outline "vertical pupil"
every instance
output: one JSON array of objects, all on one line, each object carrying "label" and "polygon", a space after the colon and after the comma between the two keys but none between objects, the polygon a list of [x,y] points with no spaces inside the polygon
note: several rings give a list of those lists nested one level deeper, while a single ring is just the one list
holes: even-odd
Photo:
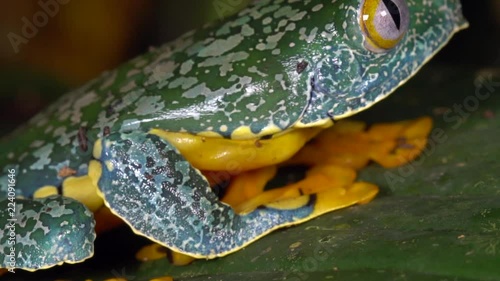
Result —
[{"label": "vertical pupil", "polygon": [[390,14],[398,30],[400,30],[401,20],[401,15],[398,7],[393,1],[389,0],[383,0],[383,2],[386,8]]}]

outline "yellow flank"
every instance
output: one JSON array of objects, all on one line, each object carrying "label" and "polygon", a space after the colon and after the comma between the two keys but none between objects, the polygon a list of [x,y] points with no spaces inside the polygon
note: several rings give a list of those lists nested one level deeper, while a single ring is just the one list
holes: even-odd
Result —
[{"label": "yellow flank", "polygon": [[265,184],[276,175],[276,166],[262,168],[242,173],[232,178],[226,194],[222,201],[231,205],[237,213],[244,214],[250,212],[261,205],[281,209],[293,209],[307,204],[308,196],[303,195],[317,194],[317,200],[313,217],[322,213],[341,208],[358,203],[365,203],[371,200],[378,192],[378,187],[369,183],[355,182],[357,170],[367,165],[371,159],[386,167],[391,167],[404,164],[410,161],[420,154],[424,147],[432,126],[432,120],[428,117],[423,117],[418,119],[391,123],[374,124],[368,131],[365,123],[357,121],[341,121],[331,128],[323,131],[311,142],[307,143],[292,159],[282,164],[287,165],[307,165],[312,166],[307,172],[303,180],[282,187],[264,191]]},{"label": "yellow flank", "polygon": [[[93,160],[91,160],[89,166],[88,176],[90,177],[93,184],[97,187],[98,187],[98,183],[102,174],[102,165],[99,161]],[[99,188],[96,188],[96,192],[100,198],[104,199],[104,194],[101,192]]]},{"label": "yellow flank", "polygon": [[145,262],[164,258],[168,256],[172,264],[179,266],[187,265],[196,259],[187,255],[173,251],[172,251],[159,244],[151,244],[141,248],[136,254],[136,259],[142,262]]},{"label": "yellow flank", "polygon": [[237,128],[233,131],[231,135],[231,139],[248,139],[249,137],[252,138],[258,138],[258,136],[254,134],[248,126],[242,126],[238,128]]},{"label": "yellow flank", "polygon": [[427,144],[429,134],[432,128],[432,119],[429,117],[422,117],[417,119],[386,124],[376,124],[372,126],[368,132],[373,141],[380,143],[379,149],[373,149],[370,153],[370,158],[381,165],[386,168],[396,167],[407,163],[416,158],[423,151]]},{"label": "yellow flank", "polygon": [[316,200],[313,213],[311,214],[311,218],[318,216],[327,212],[347,207],[356,204],[363,204],[367,203],[373,199],[379,191],[378,187],[372,184],[364,182],[356,182],[343,192],[339,189],[332,188],[322,192],[316,194]]},{"label": "yellow flank", "polygon": [[136,259],[142,262],[143,262],[160,259],[167,257],[167,253],[168,249],[167,249],[161,245],[157,244],[151,244],[141,248],[135,255]]},{"label": "yellow flank", "polygon": [[35,191],[33,195],[33,198],[42,198],[53,195],[57,195],[58,193],[57,187],[49,185],[45,185],[47,186],[43,186]]},{"label": "yellow flank", "polygon": [[[330,165],[325,165],[319,164],[307,170],[306,177],[302,180],[282,187],[269,190],[263,192],[265,184],[264,179],[268,178],[267,171],[263,169],[247,172],[237,176],[234,181],[229,185],[229,190],[233,189],[233,182],[235,182],[244,181],[247,189],[253,186],[255,195],[248,197],[243,194],[245,201],[227,201],[235,210],[237,213],[244,214],[250,212],[256,208],[263,205],[278,209],[293,209],[307,204],[309,196],[304,196],[319,193],[331,189],[336,189],[339,194],[344,194],[346,189],[353,184],[356,177],[356,173],[354,169]],[[232,202],[239,202],[233,205]],[[301,196],[303,197],[294,201]]]},{"label": "yellow flank", "polygon": [[112,213],[110,209],[106,206],[104,204],[101,208],[94,212],[94,216],[96,223],[95,230],[98,235],[104,232],[115,228],[125,223],[124,222],[121,218],[120,218]]},{"label": "yellow flank", "polygon": [[95,141],[93,149],[93,154],[94,158],[99,159],[101,158],[102,150],[102,144],[101,139],[99,139]]},{"label": "yellow flank", "polygon": [[111,172],[112,171],[114,170],[114,167],[111,161],[107,160],[106,162],[105,160],[105,163],[107,170]]},{"label": "yellow flank", "polygon": [[304,129],[292,130],[279,136],[264,140],[257,139],[245,140],[238,140],[218,138],[212,138],[185,133],[169,132],[158,129],[153,129],[149,132],[166,140],[177,148],[184,157],[195,167],[201,170],[218,171],[245,171],[275,164],[283,162],[291,157],[308,141],[320,132],[323,128],[308,128]]},{"label": "yellow flank", "polygon": [[70,197],[76,199],[84,204],[93,212],[99,209],[103,204],[102,198],[97,195],[97,187],[92,183],[92,179],[87,174],[86,176],[74,177],[69,177],[64,180],[62,184],[62,192],[64,196]]},{"label": "yellow flank", "polygon": [[272,202],[265,205],[266,207],[275,209],[284,210],[291,210],[299,208],[304,206],[308,204],[310,200],[310,196],[308,195],[304,195],[302,196],[301,196],[289,199]]},{"label": "yellow flank", "polygon": [[223,138],[223,136],[216,132],[212,131],[203,131],[205,132],[201,132],[197,134],[197,135],[201,137],[216,138]]},{"label": "yellow flank", "polygon": [[172,251],[171,250],[171,255],[170,259],[171,263],[178,266],[182,266],[187,265],[191,263],[196,259],[192,257],[178,252]]},{"label": "yellow flank", "polygon": [[232,206],[237,206],[252,198],[253,198],[262,193],[267,182],[271,180],[276,175],[277,169],[276,165],[266,167],[242,173],[238,175],[231,180],[230,184],[227,189],[224,196],[221,201],[226,203]]},{"label": "yellow flank", "polygon": [[101,164],[95,160],[89,161],[88,175],[84,176],[76,177],[69,177],[64,180],[62,184],[62,189],[63,195],[73,198],[81,202],[87,206],[90,210],[94,212],[103,206],[103,202],[102,198],[98,194],[98,189],[97,184],[100,178],[102,172],[101,168]]},{"label": "yellow flank", "polygon": [[282,129],[277,126],[273,124],[269,124],[268,126],[264,128],[257,134],[253,133],[250,128],[250,127],[246,126],[242,126],[235,129],[231,134],[231,139],[238,140],[253,138],[257,138],[261,136],[272,135],[273,135],[282,131]]},{"label": "yellow flank", "polygon": [[291,159],[284,164],[304,164],[308,165],[329,164],[359,169],[367,165],[368,161],[374,161],[387,168],[399,166],[409,162],[417,157],[422,151],[427,143],[427,138],[432,128],[432,119],[428,117],[423,117],[412,120],[390,123],[381,123],[373,125],[366,132],[364,123],[345,120],[340,121],[334,126],[322,132],[310,143],[305,146]]},{"label": "yellow flank", "polygon": [[93,185],[98,186],[98,182],[101,176],[102,172],[102,167],[101,163],[95,160],[92,160],[89,162],[88,173],[89,176],[92,180]]}]

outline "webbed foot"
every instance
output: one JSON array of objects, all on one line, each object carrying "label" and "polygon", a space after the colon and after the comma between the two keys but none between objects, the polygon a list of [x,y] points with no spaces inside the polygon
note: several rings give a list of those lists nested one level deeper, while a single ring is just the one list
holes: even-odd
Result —
[{"label": "webbed foot", "polygon": [[93,256],[94,250],[94,242],[96,235],[94,231],[95,223],[92,213],[81,203],[70,198],[59,196],[51,196],[43,198],[30,200],[17,198],[12,202],[8,199],[0,200],[0,223],[3,227],[0,231],[0,268],[17,268],[30,271],[49,268],[64,263],[77,263]]}]

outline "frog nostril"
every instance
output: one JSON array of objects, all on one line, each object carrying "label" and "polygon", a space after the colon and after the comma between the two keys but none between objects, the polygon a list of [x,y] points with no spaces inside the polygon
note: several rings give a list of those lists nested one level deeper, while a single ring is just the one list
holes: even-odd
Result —
[{"label": "frog nostril", "polygon": [[308,64],[308,62],[304,61],[302,61],[298,63],[296,69],[297,73],[300,74],[307,68]]}]

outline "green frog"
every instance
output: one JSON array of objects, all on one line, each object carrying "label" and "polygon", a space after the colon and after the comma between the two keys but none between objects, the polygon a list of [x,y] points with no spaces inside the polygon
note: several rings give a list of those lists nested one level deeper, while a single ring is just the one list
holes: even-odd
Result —
[{"label": "green frog", "polygon": [[94,214],[105,207],[130,226],[135,232],[177,252],[198,258],[215,258],[234,252],[278,228],[303,222],[326,212],[370,200],[377,192],[376,187],[368,186],[342,193],[316,189],[314,182],[308,192],[298,188],[296,196],[269,196],[250,207],[235,209],[219,199],[210,186],[210,172],[244,173],[286,162],[307,143],[339,120],[366,109],[386,97],[411,77],[449,41],[452,35],[468,25],[462,14],[459,0],[328,0],[293,1],[269,0],[256,2],[224,22],[205,26],[138,57],[68,93],[1,141],[0,202],[0,224],[10,226],[0,230],[0,267],[19,268],[32,271],[51,267],[58,264],[80,262],[92,256],[95,231]]}]

